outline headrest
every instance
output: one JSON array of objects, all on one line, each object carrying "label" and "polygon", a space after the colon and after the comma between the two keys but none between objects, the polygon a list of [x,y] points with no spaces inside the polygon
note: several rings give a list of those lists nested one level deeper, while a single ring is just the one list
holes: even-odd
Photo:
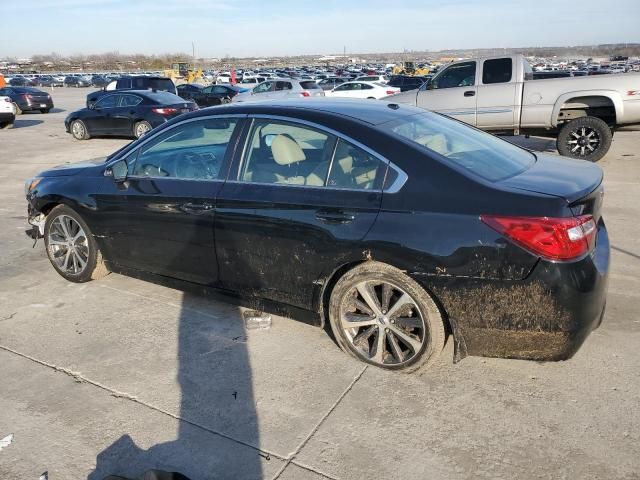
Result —
[{"label": "headrest", "polygon": [[280,165],[289,165],[306,160],[306,156],[296,141],[284,135],[280,134],[272,140],[271,149],[275,162]]}]

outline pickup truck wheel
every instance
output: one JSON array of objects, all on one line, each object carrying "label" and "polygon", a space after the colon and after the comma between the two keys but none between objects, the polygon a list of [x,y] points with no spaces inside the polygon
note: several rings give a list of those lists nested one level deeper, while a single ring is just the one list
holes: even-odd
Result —
[{"label": "pickup truck wheel", "polygon": [[568,157],[596,162],[606,155],[611,145],[613,135],[609,126],[602,119],[587,116],[573,120],[563,126],[560,131],[557,138],[557,148],[560,154]]}]

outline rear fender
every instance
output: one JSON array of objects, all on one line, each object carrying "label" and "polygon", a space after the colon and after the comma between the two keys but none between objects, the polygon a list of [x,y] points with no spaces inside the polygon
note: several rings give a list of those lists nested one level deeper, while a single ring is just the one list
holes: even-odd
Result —
[{"label": "rear fender", "polygon": [[619,93],[614,90],[582,90],[578,91],[573,91],[560,95],[554,105],[551,116],[551,125],[556,128],[559,124],[559,114],[565,104],[566,103],[573,98],[582,97],[602,97],[611,101],[615,109],[616,119],[623,118],[624,112],[624,103]]}]

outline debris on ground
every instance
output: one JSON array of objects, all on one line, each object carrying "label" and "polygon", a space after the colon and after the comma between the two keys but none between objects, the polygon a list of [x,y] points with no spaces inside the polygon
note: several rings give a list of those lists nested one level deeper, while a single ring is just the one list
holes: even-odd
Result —
[{"label": "debris on ground", "polygon": [[0,440],[0,451],[8,446],[12,443],[14,435],[13,434],[9,434],[9,435],[1,439]]},{"label": "debris on ground", "polygon": [[270,314],[253,310],[247,310],[242,313],[244,319],[245,325],[246,330],[266,329],[270,329],[272,321]]}]

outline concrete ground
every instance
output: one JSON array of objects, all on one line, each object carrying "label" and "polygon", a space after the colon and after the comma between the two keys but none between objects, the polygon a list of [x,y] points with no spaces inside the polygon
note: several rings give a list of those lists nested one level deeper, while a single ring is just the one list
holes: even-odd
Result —
[{"label": "concrete ground", "polygon": [[[13,433],[13,442],[0,450],[0,479],[36,479],[47,470],[51,479],[100,479],[111,473],[135,476],[152,467],[180,471],[196,479],[472,479],[640,479],[640,133],[616,133],[610,154],[599,163],[605,171],[605,214],[612,243],[612,270],[607,312],[602,327],[593,333],[573,359],[557,364],[470,357],[453,366],[450,343],[435,368],[412,375],[395,374],[364,366],[341,352],[323,330],[275,316],[270,330],[245,331],[238,307],[115,274],[89,284],[70,284],[56,274],[46,258],[42,242],[35,246],[24,236],[25,214],[23,180],[50,166],[106,155],[127,141],[101,138],[79,143],[64,132],[63,121],[68,112],[82,106],[86,90],[56,89],[53,95],[57,109],[48,115],[28,114],[19,117],[13,130],[0,131],[0,270],[0,439]],[[554,143],[543,139],[517,140],[535,148],[551,150]]]}]

